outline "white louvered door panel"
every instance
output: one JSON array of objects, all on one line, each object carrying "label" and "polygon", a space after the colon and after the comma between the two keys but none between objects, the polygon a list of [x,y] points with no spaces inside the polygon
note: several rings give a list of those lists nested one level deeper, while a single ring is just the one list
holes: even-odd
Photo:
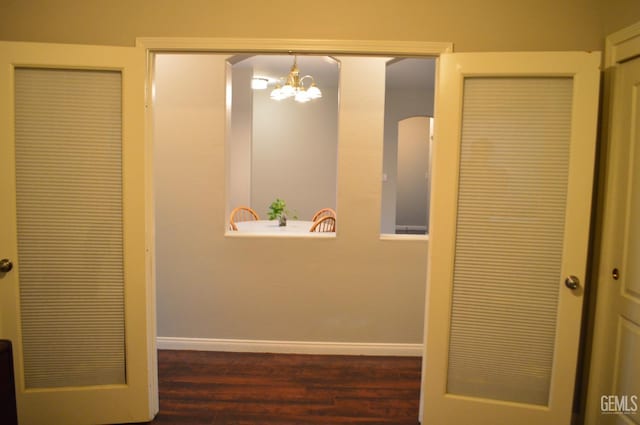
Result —
[{"label": "white louvered door panel", "polygon": [[16,188],[18,239],[18,258],[21,270],[20,291],[26,388],[41,388],[125,383],[124,292],[122,222],[122,195],[121,76],[120,72],[22,68],[15,72],[16,134]]},{"label": "white louvered door panel", "polygon": [[464,86],[456,238],[447,390],[451,393],[547,405],[553,357],[563,242],[571,128],[572,78],[467,78]]},{"label": "white louvered door panel", "polygon": [[[570,423],[573,398],[588,245],[599,82],[599,53],[556,52],[540,53],[453,54],[442,57],[435,123],[433,180],[425,336],[426,349],[423,382],[424,423],[525,424]],[[576,275],[583,285],[574,291],[564,286],[566,276]]]},{"label": "white louvered door panel", "polygon": [[0,338],[12,342],[18,419],[20,425],[133,423],[149,421],[158,410],[153,287],[151,278],[153,241],[151,229],[148,151],[144,136],[145,114],[144,91],[146,54],[140,48],[0,42],[0,179],[4,190],[0,208],[0,257],[12,261],[13,269],[0,275]]}]

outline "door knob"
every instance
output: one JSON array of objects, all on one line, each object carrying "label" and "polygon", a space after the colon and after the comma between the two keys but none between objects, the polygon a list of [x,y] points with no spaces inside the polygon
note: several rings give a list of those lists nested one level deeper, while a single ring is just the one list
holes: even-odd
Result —
[{"label": "door knob", "polygon": [[579,278],[573,275],[571,275],[566,278],[564,283],[566,287],[572,290],[574,290],[578,288],[580,283]]},{"label": "door knob", "polygon": [[618,280],[620,277],[620,273],[618,268],[614,268],[612,271],[612,277],[614,280]]},{"label": "door knob", "polygon": [[5,259],[0,259],[0,273],[6,273],[12,270],[13,266],[13,264],[9,259],[3,258]]}]

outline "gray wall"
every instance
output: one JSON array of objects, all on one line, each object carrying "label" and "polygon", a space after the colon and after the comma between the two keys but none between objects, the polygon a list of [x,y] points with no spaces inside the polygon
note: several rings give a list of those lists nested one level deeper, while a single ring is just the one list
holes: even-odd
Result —
[{"label": "gray wall", "polygon": [[291,99],[276,101],[269,99],[269,90],[255,91],[253,103],[253,129],[251,199],[251,205],[262,217],[266,217],[268,207],[275,198],[280,198],[286,201],[288,209],[302,220],[310,220],[316,210],[326,207],[336,208],[336,198],[338,96],[337,87],[322,87],[324,97],[301,105]]},{"label": "gray wall", "polygon": [[253,103],[253,91],[250,86],[253,70],[249,67],[233,67],[233,72],[227,73],[227,78],[231,79],[232,87],[231,118],[229,122],[230,130],[228,149],[228,184],[227,191],[229,198],[228,204],[231,209],[237,206],[251,206],[251,178],[252,174],[251,165],[252,137]]},{"label": "gray wall", "polygon": [[398,139],[398,123],[402,120],[414,116],[433,116],[434,91],[421,91],[413,89],[388,89],[386,93],[384,127],[384,148],[383,173],[387,175],[387,180],[382,182],[382,210],[381,233],[390,234],[395,234],[397,195],[396,190]]},{"label": "gray wall", "polygon": [[423,116],[406,118],[398,123],[398,159],[397,192],[396,225],[414,230],[421,228],[428,231],[428,218],[430,199],[429,181],[430,157],[430,136],[431,118]]}]

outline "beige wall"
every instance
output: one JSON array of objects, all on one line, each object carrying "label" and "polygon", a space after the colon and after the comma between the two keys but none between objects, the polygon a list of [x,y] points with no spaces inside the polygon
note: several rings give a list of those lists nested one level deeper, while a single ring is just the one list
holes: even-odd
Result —
[{"label": "beige wall", "polygon": [[125,45],[133,45],[137,37],[187,36],[192,37],[242,37],[443,41],[453,42],[457,51],[526,50],[593,50],[602,48],[604,31],[640,18],[636,0],[446,0],[357,0],[353,1],[329,0],[322,2],[298,2],[293,8],[290,1],[276,0],[268,2],[253,0],[238,1],[168,0],[114,0],[102,2],[81,0],[3,0],[0,4],[0,39],[9,40]]},{"label": "beige wall", "polygon": [[599,0],[603,25],[603,35],[606,36],[621,29],[640,21],[640,3],[636,0]]},{"label": "beige wall", "polygon": [[338,57],[341,67],[338,161],[338,233],[336,238],[315,238],[243,237],[225,235],[227,219],[225,197],[225,55],[195,54],[176,62],[175,55],[160,55],[156,68],[156,99],[154,103],[154,140],[156,212],[158,336],[167,337],[385,343],[421,343],[423,327],[427,246],[427,240],[384,241],[379,238],[384,97],[385,58]]}]

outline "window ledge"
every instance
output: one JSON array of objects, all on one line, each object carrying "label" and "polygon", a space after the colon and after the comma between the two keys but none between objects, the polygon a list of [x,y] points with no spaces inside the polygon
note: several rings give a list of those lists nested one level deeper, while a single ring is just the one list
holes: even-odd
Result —
[{"label": "window ledge", "polygon": [[399,241],[429,241],[429,235],[417,234],[380,234],[380,240]]},{"label": "window ledge", "polygon": [[234,231],[225,231],[225,237],[238,238],[272,238],[285,239],[289,238],[294,239],[327,239],[336,238],[336,233],[327,232],[301,233],[286,233],[281,234],[267,233],[240,232]]}]

